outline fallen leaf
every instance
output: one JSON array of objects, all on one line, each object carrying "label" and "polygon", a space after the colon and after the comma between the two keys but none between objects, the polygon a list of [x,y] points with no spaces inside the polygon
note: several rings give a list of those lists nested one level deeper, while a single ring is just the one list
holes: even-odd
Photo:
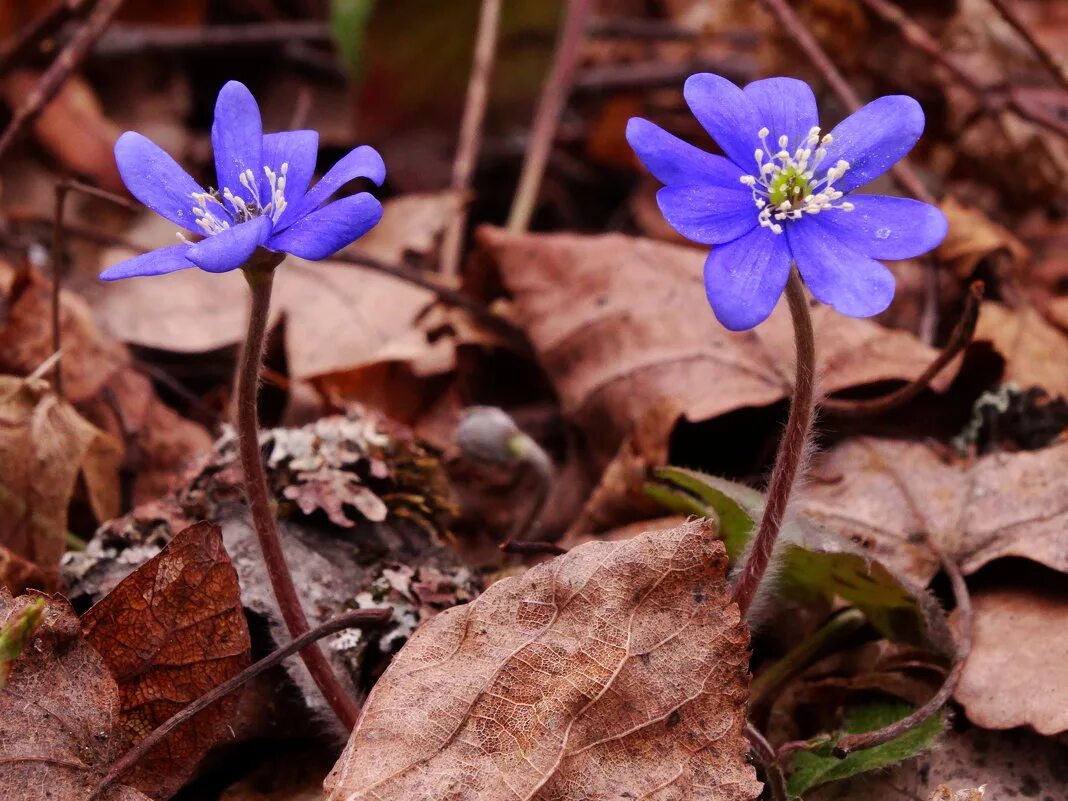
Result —
[{"label": "fallen leaf", "polygon": [[[605,463],[647,410],[665,398],[677,397],[686,420],[706,420],[743,407],[770,405],[790,396],[794,370],[793,331],[784,302],[765,324],[745,333],[733,333],[720,326],[708,307],[702,280],[703,250],[612,234],[594,237],[569,234],[509,234],[499,229],[482,228],[479,242],[498,264],[504,283],[514,299],[517,322],[526,329],[561,397],[565,412],[578,420]],[[886,330],[873,322],[845,317],[822,305],[813,308],[823,391],[828,393],[875,382],[911,380],[919,375],[937,354],[906,332]],[[934,384],[940,389],[950,377],[942,375]]]},{"label": "fallen leaf", "polygon": [[1026,725],[1045,735],[1053,735],[1068,730],[1068,600],[1063,595],[1026,587],[1002,587],[973,593],[974,620],[973,645],[954,697],[964,708],[970,721],[988,729],[1005,729]]},{"label": "fallen leaf", "polygon": [[72,406],[56,397],[45,380],[0,376],[0,555],[1,566],[6,565],[13,573],[0,572],[0,582],[17,591],[23,588],[28,578],[24,562],[37,566],[48,588],[55,587],[60,559],[67,547],[68,510],[79,476],[84,480],[91,509],[100,523],[119,513],[118,473],[121,449],[117,442],[82,418]]},{"label": "fallen leaf", "polygon": [[985,787],[985,798],[991,801],[1030,798],[1046,801],[1067,801],[1068,785],[1065,781],[1064,765],[1068,763],[1068,747],[1054,739],[1041,737],[1024,729],[1002,732],[974,728],[963,732],[948,731],[940,741],[938,747],[914,759],[887,770],[828,785],[809,794],[805,801],[914,801],[926,797],[943,782],[958,787]]},{"label": "fallen leaf", "polygon": [[[7,685],[0,692],[0,796],[6,801],[48,801],[52,799],[85,799],[119,752],[112,732],[119,710],[119,689],[99,654],[83,640],[78,620],[68,602],[58,597],[47,601],[42,623],[10,673]],[[0,587],[0,628],[36,601],[27,595],[13,599]],[[102,795],[100,801],[149,801],[145,795],[125,785],[118,785]]]},{"label": "fallen leaf", "polygon": [[373,689],[347,747],[325,784],[329,801],[442,798],[458,794],[485,799],[590,797],[649,797],[738,800],[756,798],[761,786],[746,761],[745,716],[749,639],[725,580],[726,556],[706,522],[693,522],[672,530],[645,534],[623,543],[591,542],[515,577],[501,580],[471,604],[445,611],[419,629]]},{"label": "fallen leaf", "polygon": [[996,303],[983,303],[974,336],[975,341],[988,340],[1005,359],[1006,364],[1003,379],[1024,387],[1040,386],[1053,395],[1068,396],[1068,371],[1062,368],[1068,361],[1068,336],[1049,324],[1036,309],[1025,307],[1013,310]]},{"label": "fallen leaf", "polygon": [[1007,280],[1018,276],[1020,269],[1030,260],[1031,252],[1012,232],[994,222],[979,209],[964,205],[952,196],[948,196],[939,204],[949,223],[947,236],[936,251],[938,260],[950,266],[961,280],[969,280],[982,260],[993,259],[1002,269],[1003,277]]},{"label": "fallen leaf", "polygon": [[933,793],[929,796],[928,801],[983,801],[985,794],[985,787],[981,786],[977,788],[967,788],[954,791],[950,786],[942,784],[938,786]]},{"label": "fallen leaf", "polygon": [[[96,648],[118,683],[120,695],[119,717],[115,729],[115,741],[126,751],[185,706],[242,670],[249,662],[250,642],[236,573],[223,546],[220,528],[204,521],[180,532],[160,554],[147,561],[81,617],[86,641]],[[126,773],[123,780],[155,798],[167,799],[182,786],[209,748],[231,737],[228,721],[238,701],[237,695],[230,694],[181,726]]]},{"label": "fallen leaf", "polygon": [[21,656],[28,641],[41,623],[46,601],[39,596],[34,598],[17,613],[9,616],[0,626],[0,691],[4,688],[12,666]]},{"label": "fallen leaf", "polygon": [[848,440],[828,452],[818,461],[818,472],[834,479],[811,482],[802,495],[804,512],[827,528],[849,538],[877,560],[924,585],[939,570],[939,561],[927,541],[958,562],[964,574],[971,574],[993,560],[1006,557],[1023,557],[1062,572],[1068,572],[1068,498],[1062,482],[1068,467],[1068,442],[1037,451],[991,454],[971,461],[948,463],[923,443],[864,437]]}]

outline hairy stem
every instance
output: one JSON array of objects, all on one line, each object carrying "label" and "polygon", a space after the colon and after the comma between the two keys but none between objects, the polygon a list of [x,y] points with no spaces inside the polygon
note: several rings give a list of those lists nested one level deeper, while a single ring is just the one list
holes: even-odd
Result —
[{"label": "hairy stem", "polygon": [[[251,309],[247,336],[237,375],[235,412],[240,454],[250,512],[276,600],[283,620],[291,636],[296,640],[310,630],[283,553],[259,445],[258,396],[260,371],[263,356],[275,262],[270,264],[251,264],[243,268],[251,290]],[[316,685],[345,728],[350,731],[355,727],[359,710],[343,687],[320,648],[313,643],[299,653]]]},{"label": "hairy stem", "polygon": [[808,447],[816,405],[815,396],[815,346],[813,328],[803,285],[797,270],[793,267],[786,288],[786,293],[794,329],[796,348],[796,374],[794,392],[787,423],[776,457],[768,488],[765,509],[748,557],[734,591],[734,600],[739,606],[744,617],[770,562],[775,543],[783,521],[789,500]]}]

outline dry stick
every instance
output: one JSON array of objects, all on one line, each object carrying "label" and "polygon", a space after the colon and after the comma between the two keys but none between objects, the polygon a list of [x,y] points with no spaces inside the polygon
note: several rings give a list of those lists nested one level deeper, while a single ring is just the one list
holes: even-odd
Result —
[{"label": "dry stick", "polygon": [[83,11],[88,4],[88,0],[59,0],[42,16],[20,30],[0,48],[0,75],[5,74],[16,62],[58,31],[67,20]]},{"label": "dry stick", "polygon": [[734,590],[734,599],[744,617],[771,559],[773,550],[799,470],[804,462],[811,434],[816,405],[815,394],[815,344],[812,323],[804,288],[796,267],[792,267],[786,290],[793,325],[796,348],[796,373],[794,391],[787,423],[776,457],[768,487],[765,509],[749,555]]},{"label": "dry stick", "polygon": [[274,48],[294,42],[315,43],[329,43],[331,36],[329,27],[326,23],[314,21],[281,21],[232,25],[213,25],[179,28],[160,25],[115,25],[101,38],[92,51],[93,58],[119,58],[144,54],[147,49],[154,56],[169,53],[242,48]]},{"label": "dry stick", "polygon": [[853,751],[874,747],[893,740],[916,727],[938,712],[951,698],[958,684],[972,647],[973,615],[969,592],[959,566],[946,555],[938,553],[943,569],[949,577],[960,618],[960,631],[955,662],[938,692],[926,703],[904,718],[880,730],[844,736],[833,749],[836,757],[843,758]]},{"label": "dry stick", "polygon": [[54,97],[71,74],[85,58],[92,46],[103,32],[125,0],[99,0],[77,32],[45,72],[22,104],[15,111],[7,128],[0,137],[0,156],[4,153],[23,127],[35,118]]},{"label": "dry stick", "polygon": [[853,400],[826,398],[821,402],[821,408],[828,413],[841,417],[856,418],[883,414],[908,402],[916,397],[926,388],[937,374],[971,343],[977,325],[984,287],[983,281],[975,281],[970,285],[961,316],[943,349],[919,377],[900,388],[882,397],[864,400]]},{"label": "dry stick", "polygon": [[143,756],[177,728],[207,707],[238,689],[252,679],[320,639],[345,629],[385,623],[391,618],[391,610],[384,608],[357,610],[345,613],[316,627],[248,667],[240,673],[219,685],[184,708],[163,723],[111,765],[107,774],[96,786],[87,801],[92,801],[139,761]]},{"label": "dry stick", "polygon": [[513,233],[520,233],[528,229],[534,211],[542,179],[555,134],[570,90],[573,76],[578,62],[588,20],[593,4],[592,0],[570,0],[566,5],[566,15],[557,43],[553,64],[541,94],[532,127],[531,136],[506,228]]},{"label": "dry stick", "polygon": [[895,26],[906,41],[945,68],[989,110],[996,111],[1004,106],[1022,118],[1068,140],[1068,123],[1055,116],[1031,107],[1020,101],[1018,94],[1009,86],[990,87],[943,52],[938,42],[921,26],[909,18],[901,8],[888,0],[862,0],[879,17]]},{"label": "dry stick", "polygon": [[747,722],[743,731],[749,740],[753,751],[764,768],[765,776],[767,780],[773,801],[787,801],[787,792],[784,776],[774,748],[759,730],[752,723]]},{"label": "dry stick", "polygon": [[[472,67],[459,136],[458,147],[453,166],[451,188],[460,193],[467,193],[481,146],[482,131],[497,46],[501,0],[483,0],[478,25]],[[441,248],[441,272],[448,277],[458,276],[467,218],[467,206],[465,201],[446,230]]]},{"label": "dry stick", "polygon": [[[133,204],[123,197],[73,179],[66,179],[56,183],[54,201],[54,216],[51,257],[52,271],[51,321],[53,353],[61,353],[62,338],[61,325],[61,288],[63,271],[61,265],[64,242],[64,220],[66,200],[69,191],[76,191],[111,202],[126,208],[133,208]],[[62,375],[62,360],[57,359],[53,369],[53,387],[57,395],[63,398]]]},{"label": "dry stick", "polygon": [[[236,395],[236,423],[240,455],[251,516],[280,613],[291,636],[297,638],[309,631],[309,626],[283,552],[263,463],[259,441],[258,394],[265,342],[274,270],[280,260],[272,253],[271,264],[248,264],[243,270],[250,286],[251,302],[248,331],[237,376]],[[358,717],[358,708],[349,696],[322,651],[314,644],[301,651],[301,656],[313,680],[347,731],[352,731]]]},{"label": "dry stick", "polygon": [[[763,4],[776,16],[806,56],[835,93],[851,112],[859,110],[862,104],[860,99],[816,39],[786,0],[762,0]],[[938,282],[937,267],[928,255],[922,259],[925,269],[925,293],[920,325],[920,339],[928,343],[933,342],[938,326]],[[890,168],[891,175],[902,188],[914,197],[928,204],[937,205],[937,201],[908,163],[902,160]]]},{"label": "dry stick", "polygon": [[1027,24],[1015,9],[1005,0],[989,0],[1005,20],[1026,42],[1038,59],[1047,69],[1062,88],[1068,90],[1068,68],[1048,49],[1041,43]]}]

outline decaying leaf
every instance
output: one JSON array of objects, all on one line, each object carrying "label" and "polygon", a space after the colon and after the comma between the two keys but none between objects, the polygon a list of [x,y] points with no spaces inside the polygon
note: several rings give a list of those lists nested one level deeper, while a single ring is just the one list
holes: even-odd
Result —
[{"label": "decaying leaf", "polygon": [[1026,558],[1062,572],[1068,572],[1068,497],[1063,483],[1068,465],[1068,442],[1035,452],[995,453],[970,462],[948,463],[924,443],[868,438],[850,439],[823,455],[818,471],[824,480],[811,482],[804,495],[805,513],[829,529],[851,539],[874,558],[924,584],[938,571],[938,559],[928,542],[958,561],[967,575],[993,560],[1009,556]]},{"label": "decaying leaf", "polygon": [[40,624],[46,603],[43,597],[39,596],[34,598],[17,613],[10,615],[0,626],[0,691],[4,688],[14,662],[21,656],[27,642]]},{"label": "decaying leaf", "polygon": [[746,761],[745,720],[748,636],[736,607],[729,603],[725,551],[706,522],[692,522],[669,531],[647,533],[622,543],[593,542],[492,586],[475,602],[444,612],[418,630],[373,689],[358,726],[326,784],[329,801],[478,797],[482,799],[634,798],[751,800],[761,789]]},{"label": "decaying leaf", "polygon": [[985,794],[985,787],[981,786],[977,788],[967,788],[955,791],[948,785],[943,785],[938,786],[929,797],[927,801],[983,801]]},{"label": "decaying leaf", "polygon": [[1048,323],[1036,309],[1026,307],[1014,310],[995,303],[984,303],[976,326],[975,340],[989,340],[1006,361],[1003,379],[1025,388],[1037,385],[1053,395],[1068,396],[1068,371],[1063,368],[1068,362],[1068,337]]},{"label": "decaying leaf", "polygon": [[[48,801],[86,798],[113,759],[121,754],[112,732],[119,713],[119,689],[100,656],[82,637],[78,620],[65,599],[49,599],[39,628],[12,670],[7,684],[0,692],[0,796],[6,801]],[[27,595],[13,599],[0,587],[0,628],[36,601]],[[143,794],[124,785],[114,787],[102,796],[100,801],[149,801]]]},{"label": "decaying leaf", "polygon": [[980,590],[973,595],[974,619],[973,645],[955,694],[971,721],[987,729],[1005,729],[1027,724],[1043,735],[1053,735],[1068,730],[1068,599],[1062,594],[1022,586]]},{"label": "decaying leaf", "polygon": [[92,511],[100,522],[117,514],[119,503],[118,471],[121,449],[117,442],[82,418],[72,406],[56,397],[45,380],[0,376],[0,568],[0,582],[17,591],[38,576],[25,565],[35,564],[47,586],[55,585],[60,558],[66,548],[68,510],[79,476],[84,480]]},{"label": "decaying leaf", "polygon": [[[793,757],[788,787],[791,797],[800,798],[816,786],[881,769],[904,761],[932,747],[944,728],[944,723],[941,714],[935,714],[917,727],[886,743],[871,748],[853,752],[841,759],[833,755],[833,744],[829,742],[815,749],[798,751]],[[913,710],[906,705],[898,703],[873,702],[851,711],[846,719],[845,733],[859,733],[880,729],[908,715]]]},{"label": "decaying leaf", "polygon": [[[86,640],[98,651],[118,683],[120,703],[114,740],[125,750],[141,740],[161,723],[217,685],[237,674],[249,662],[250,644],[237,577],[224,548],[219,526],[203,521],[179,533],[163,551],[137,569],[81,618]],[[168,798],[184,783],[206,751],[228,737],[228,723],[238,699],[232,694],[191,719],[145,756],[125,777],[125,781],[155,798]]]},{"label": "decaying leaf", "polygon": [[[568,234],[513,235],[497,229],[481,229],[481,243],[499,267],[504,284],[514,298],[517,320],[528,332],[561,397],[565,411],[582,423],[596,451],[607,461],[649,408],[668,397],[678,398],[683,416],[692,421],[706,420],[743,407],[768,405],[789,397],[794,373],[792,329],[784,302],[759,328],[737,334],[725,330],[709,311],[702,281],[702,250],[616,235],[591,237]],[[936,354],[907,332],[887,330],[870,321],[845,317],[822,305],[813,308],[823,390],[829,393],[875,382],[910,380],[918,376]],[[934,384],[941,388],[949,377],[942,375]]]}]

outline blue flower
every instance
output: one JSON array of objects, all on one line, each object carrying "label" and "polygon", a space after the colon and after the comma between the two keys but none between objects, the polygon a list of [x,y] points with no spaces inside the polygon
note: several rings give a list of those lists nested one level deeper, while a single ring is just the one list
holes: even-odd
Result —
[{"label": "blue flower", "polygon": [[664,186],[656,195],[661,212],[676,231],[696,242],[713,246],[704,266],[706,293],[716,317],[730,330],[750,329],[769,317],[785,287],[793,262],[816,299],[851,317],[867,317],[885,310],[894,296],[894,275],[878,261],[911,258],[937,247],[947,232],[946,218],[936,207],[912,199],[850,193],[886,172],[911,149],[923,131],[924,115],[918,103],[908,96],[884,96],[855,112],[826,135],[821,135],[815,98],[807,83],[786,77],[755,81],[742,89],[720,76],[706,73],[691,76],[685,83],[684,96],[693,114],[726,154],[726,158],[699,150],[641,117],[629,120],[626,138],[645,166]]},{"label": "blue flower", "polygon": [[263,134],[259,108],[247,86],[231,80],[220,90],[211,135],[219,189],[204,189],[167,154],[147,138],[134,132],[123,133],[114,150],[120,175],[132,195],[161,216],[204,239],[192,243],[179,231],[180,244],[157,249],[110,267],[99,276],[105,280],[164,274],[195,266],[218,274],[241,267],[260,248],[313,260],[324,259],[362,236],[380,220],[383,210],[379,201],[366,191],[327,203],[345,183],[363,176],[381,186],[386,170],[380,154],[368,145],[355,148],[334,165],[315,185],[308,188],[316,165],[319,133],[309,130]]}]

